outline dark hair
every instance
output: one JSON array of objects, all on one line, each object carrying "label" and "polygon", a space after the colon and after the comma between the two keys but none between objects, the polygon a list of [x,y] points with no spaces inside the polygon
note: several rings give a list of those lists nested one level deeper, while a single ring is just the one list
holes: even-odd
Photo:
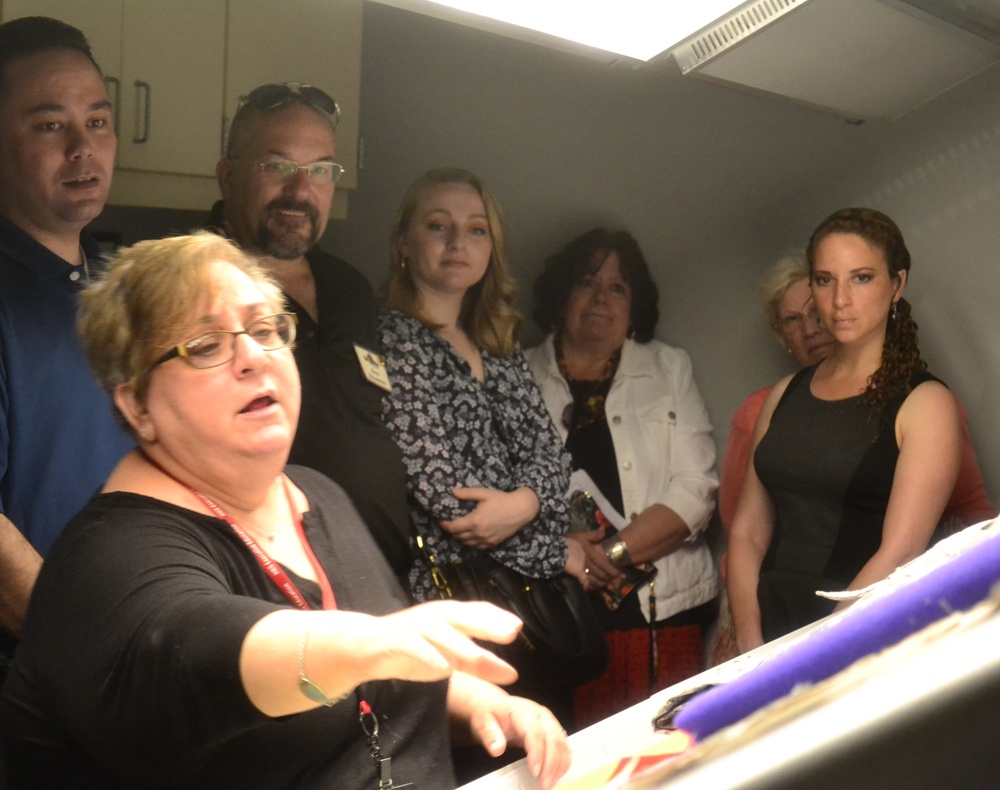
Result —
[{"label": "dark hair", "polygon": [[631,292],[630,323],[634,339],[641,344],[652,340],[659,317],[658,301],[659,293],[637,241],[628,231],[595,228],[574,239],[559,251],[546,259],[543,270],[534,283],[534,305],[532,316],[537,325],[547,334],[561,325],[569,297],[573,289],[585,275],[595,272],[613,251],[619,256],[622,278],[629,284]]},{"label": "dark hair", "polygon": [[[888,320],[880,367],[869,379],[863,394],[867,404],[881,414],[889,403],[909,393],[913,374],[927,369],[927,363],[921,358],[918,345],[917,325],[912,316],[912,306],[901,296],[893,308]],[[911,270],[911,258],[900,230],[894,221],[882,212],[868,208],[845,208],[824,219],[812,234],[806,252],[810,273],[814,270],[816,249],[823,240],[834,234],[848,234],[858,236],[879,250],[885,260],[891,279],[900,280],[899,272]]]},{"label": "dark hair", "polygon": [[52,50],[74,50],[85,56],[100,74],[100,69],[93,57],[89,43],[83,33],[76,28],[58,20],[46,17],[33,16],[15,19],[0,25],[0,97],[6,91],[5,78],[6,69],[11,62],[40,52]]}]

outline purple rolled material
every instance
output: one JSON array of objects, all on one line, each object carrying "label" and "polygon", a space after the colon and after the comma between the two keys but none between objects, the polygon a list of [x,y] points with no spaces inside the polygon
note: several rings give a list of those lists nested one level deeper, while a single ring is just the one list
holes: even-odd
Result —
[{"label": "purple rolled material", "polygon": [[987,540],[939,568],[811,635],[799,644],[733,681],[713,688],[688,701],[675,717],[674,725],[701,740],[786,695],[801,684],[814,684],[828,678],[864,657],[896,644],[930,624],[955,612],[969,609],[988,597],[992,588],[1000,579],[1000,535]]}]

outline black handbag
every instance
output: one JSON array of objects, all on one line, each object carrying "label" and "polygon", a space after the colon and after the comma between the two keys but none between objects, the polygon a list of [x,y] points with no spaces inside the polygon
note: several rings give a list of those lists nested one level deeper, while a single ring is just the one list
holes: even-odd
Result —
[{"label": "black handbag", "polygon": [[550,578],[528,577],[499,563],[485,552],[465,562],[439,565],[427,556],[440,597],[464,601],[487,601],[515,614],[524,624],[518,638],[510,644],[482,643],[513,667],[519,672],[519,684],[532,689],[571,688],[596,679],[606,671],[610,657],[603,629],[584,590],[577,580],[564,572]]}]

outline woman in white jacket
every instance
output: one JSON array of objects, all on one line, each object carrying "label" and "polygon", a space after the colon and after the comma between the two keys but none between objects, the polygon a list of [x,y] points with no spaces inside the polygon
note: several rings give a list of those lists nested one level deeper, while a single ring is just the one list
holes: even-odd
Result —
[{"label": "woman in white jacket", "polygon": [[576,690],[575,703],[578,727],[600,720],[702,670],[704,662],[703,634],[714,617],[718,583],[709,550],[702,536],[714,506],[717,483],[712,427],[696,386],[687,353],[652,339],[658,316],[658,293],[637,243],[627,231],[591,230],[548,259],[535,285],[534,319],[550,335],[526,354],[547,406],[573,459],[573,468],[585,470],[606,500],[623,515],[627,526],[611,535],[601,530],[575,534],[585,547],[591,586],[615,587],[629,568],[653,562],[658,572],[611,610],[599,594],[592,598],[605,624],[613,657],[603,678]]}]

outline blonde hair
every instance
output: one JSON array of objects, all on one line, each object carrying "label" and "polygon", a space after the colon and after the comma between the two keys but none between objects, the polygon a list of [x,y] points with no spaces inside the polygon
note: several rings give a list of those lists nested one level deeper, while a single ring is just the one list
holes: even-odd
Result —
[{"label": "blonde hair", "polygon": [[261,290],[266,300],[278,311],[284,310],[285,301],[280,289],[257,263],[227,239],[204,230],[194,234],[141,242],[120,250],[111,260],[105,274],[88,285],[81,296],[77,325],[89,363],[100,385],[110,393],[121,383],[130,385],[138,401],[144,403],[148,391],[150,366],[169,349],[201,300],[214,295],[210,272],[211,265],[218,262],[231,264],[249,276]]},{"label": "blonde hair", "polygon": [[800,280],[805,280],[808,285],[810,278],[810,270],[805,250],[794,250],[779,259],[766,273],[760,287],[760,297],[771,328],[778,336],[780,342],[785,343],[780,330],[781,325],[780,304],[790,287]]},{"label": "blonde hair", "polygon": [[448,184],[463,184],[472,187],[483,201],[492,243],[492,252],[484,277],[465,293],[459,321],[461,327],[480,348],[499,356],[507,356],[514,349],[516,333],[522,318],[513,306],[515,291],[507,260],[503,220],[498,202],[479,178],[467,170],[455,168],[440,168],[428,171],[410,185],[398,210],[390,237],[390,267],[389,278],[380,293],[384,307],[397,310],[419,320],[431,329],[440,328],[422,316],[420,295],[411,273],[400,253],[400,242],[409,230],[417,209],[426,190],[436,186]]}]

